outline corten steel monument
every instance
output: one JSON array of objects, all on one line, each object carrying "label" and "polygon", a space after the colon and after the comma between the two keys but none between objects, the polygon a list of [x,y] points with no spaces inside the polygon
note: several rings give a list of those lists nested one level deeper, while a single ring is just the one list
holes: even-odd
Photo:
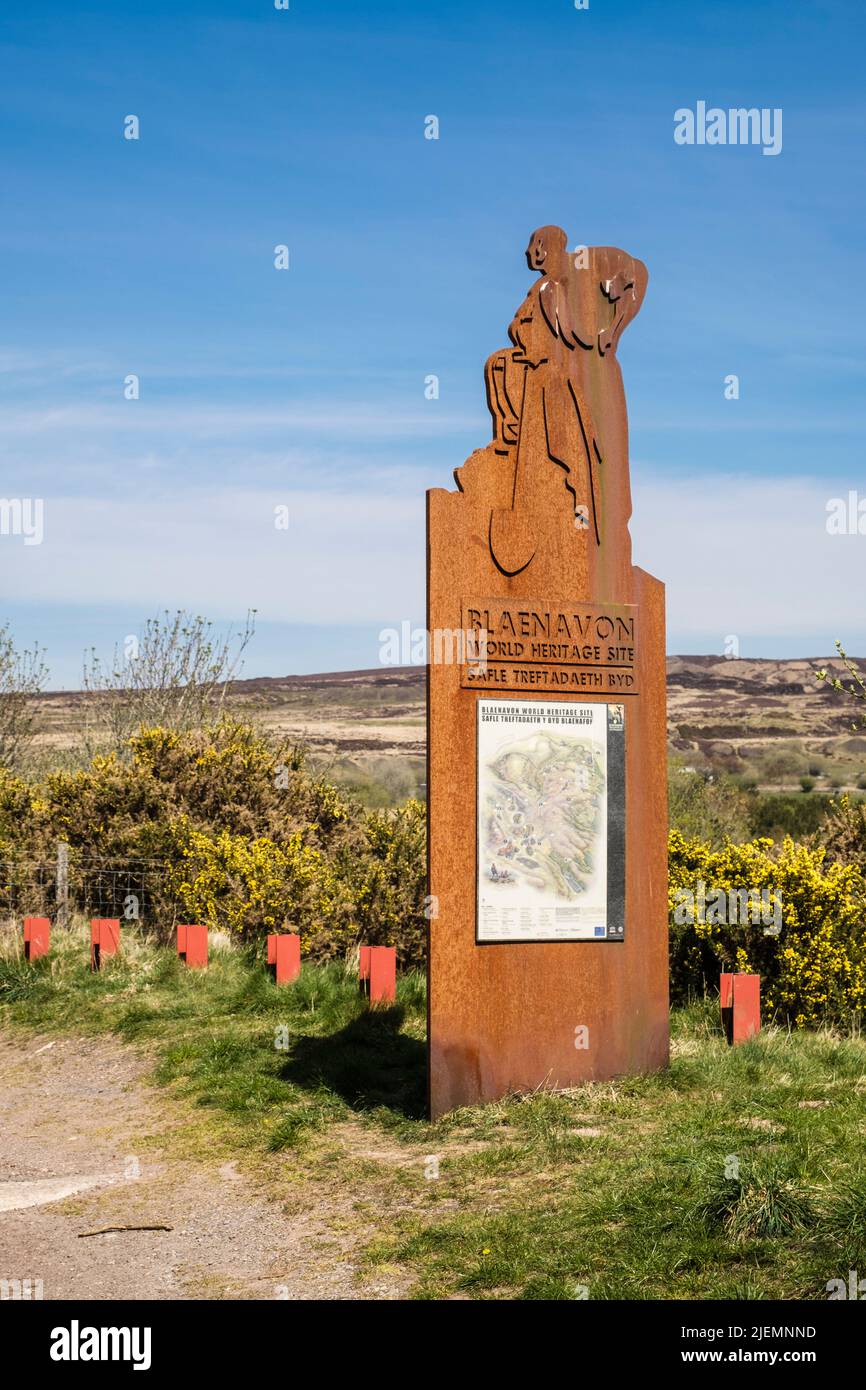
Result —
[{"label": "corten steel monument", "polygon": [[641,308],[648,274],[642,262],[610,246],[568,251],[565,232],[551,225],[533,233],[525,256],[536,277],[507,329],[513,347],[493,352],[484,371],[494,437],[454,472],[459,491],[428,492],[428,747],[430,940],[429,961],[429,1088],[432,1115],[524,1088],[557,1087],[662,1067],[668,1060],[665,663],[663,585],[631,563],[629,459],[625,397],[616,353],[621,334]]}]

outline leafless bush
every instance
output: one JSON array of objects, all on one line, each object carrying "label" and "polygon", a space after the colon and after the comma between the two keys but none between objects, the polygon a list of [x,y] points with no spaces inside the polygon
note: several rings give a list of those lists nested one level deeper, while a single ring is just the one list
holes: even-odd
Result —
[{"label": "leafless bush", "polygon": [[48,674],[41,649],[35,644],[33,650],[17,650],[7,622],[0,630],[0,765],[12,768],[20,767],[24,755],[34,735],[37,715],[33,699],[43,688]]},{"label": "leafless bush", "polygon": [[[839,640],[835,644],[840,658],[850,678],[847,682],[824,668],[816,672],[817,679],[837,691],[846,695],[861,705],[866,705],[866,681],[861,663],[849,657]],[[866,718],[860,713],[857,721],[851,725],[856,729],[866,726]]]},{"label": "leafless bush", "polygon": [[255,631],[254,610],[249,611],[243,628],[217,638],[210,621],[179,609],[173,616],[167,611],[146,621],[141,637],[131,635],[115,653],[110,670],[93,650],[85,657],[83,687],[89,698],[85,702],[84,744],[89,755],[106,748],[121,748],[140,725],[168,727],[179,732],[213,723],[221,716],[230,685],[242,666],[242,656]]}]

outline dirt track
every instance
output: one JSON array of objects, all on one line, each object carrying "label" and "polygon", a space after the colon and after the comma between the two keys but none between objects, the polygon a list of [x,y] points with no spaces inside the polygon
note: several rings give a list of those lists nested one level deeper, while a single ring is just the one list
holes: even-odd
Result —
[{"label": "dirt track", "polygon": [[[44,1299],[182,1299],[186,1298],[317,1299],[384,1298],[399,1296],[399,1290],[381,1284],[359,1287],[348,1249],[337,1240],[326,1223],[328,1194],[288,1214],[231,1163],[177,1157],[180,1146],[167,1142],[171,1131],[184,1122],[178,1108],[146,1083],[147,1058],[114,1039],[27,1039],[0,1033],[0,1279],[42,1280]],[[172,1229],[81,1235],[110,1225],[167,1226]]]}]

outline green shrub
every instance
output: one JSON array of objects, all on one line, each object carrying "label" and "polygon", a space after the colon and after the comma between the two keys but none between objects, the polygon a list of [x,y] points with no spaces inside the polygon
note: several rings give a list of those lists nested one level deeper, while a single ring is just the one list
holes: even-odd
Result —
[{"label": "green shrub", "polygon": [[673,760],[669,769],[668,788],[670,828],[680,830],[685,836],[696,836],[715,844],[723,844],[729,839],[746,838],[750,832],[752,796],[728,776],[695,769]]},{"label": "green shrub", "polygon": [[781,840],[787,835],[795,839],[801,839],[814,834],[820,827],[831,803],[825,795],[819,792],[815,795],[806,797],[797,792],[764,794],[755,798],[752,804],[749,828],[744,836],[731,835],[731,839],[766,838]]},{"label": "green shrub", "polygon": [[831,801],[825,818],[813,841],[826,849],[828,858],[836,863],[856,865],[866,878],[866,802],[859,800],[852,801],[847,795],[836,801]]}]

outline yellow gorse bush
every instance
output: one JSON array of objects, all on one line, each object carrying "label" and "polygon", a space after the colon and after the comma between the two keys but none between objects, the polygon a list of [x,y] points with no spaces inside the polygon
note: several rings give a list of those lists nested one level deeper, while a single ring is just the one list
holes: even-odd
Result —
[{"label": "yellow gorse bush", "polygon": [[[174,852],[170,872],[170,889],[187,917],[227,931],[246,941],[271,932],[298,931],[305,955],[321,959],[343,954],[357,941],[396,945],[402,965],[423,965],[426,947],[426,920],[423,903],[426,820],[424,806],[412,801],[397,810],[371,813],[363,817],[363,843],[327,854],[310,842],[316,826],[301,828],[279,842],[268,836],[252,837],[224,830],[216,834],[200,830],[185,815],[173,823]],[[329,813],[339,817],[344,803],[337,793]]]},{"label": "yellow gorse bush", "polygon": [[[97,757],[79,771],[54,771],[33,784],[0,768],[0,894],[32,911],[52,911],[50,884],[42,902],[32,896],[29,862],[55,860],[58,839],[69,842],[70,891],[83,893],[90,866],[144,862],[160,866],[143,901],[143,923],[167,939],[177,920],[200,921],[248,942],[278,931],[299,931],[307,959],[340,955],[355,942],[396,946],[401,967],[424,964],[428,918],[436,924],[437,904],[425,899],[426,811],[416,800],[392,810],[368,811],[308,765],[303,750],[237,720],[224,719],[210,729],[140,729],[125,749]],[[812,845],[756,839],[715,849],[698,836],[672,832],[669,839],[671,982],[674,1002],[717,988],[720,970],[741,970],[761,974],[764,1011],[798,1027],[851,1023],[863,1008],[866,995],[866,816],[843,799],[832,812],[828,853]],[[732,911],[749,895],[769,911],[769,921]],[[686,921],[679,910],[687,892],[698,910]],[[121,874],[112,916],[121,911],[126,882]]]},{"label": "yellow gorse bush", "polygon": [[299,931],[305,950],[320,940],[324,927],[332,940],[334,952],[352,943],[351,923],[345,921],[342,933],[335,930],[340,917],[341,885],[333,866],[321,851],[305,843],[305,831],[296,831],[280,844],[267,837],[251,837],[223,831],[213,836],[195,829],[185,817],[174,828],[180,858],[171,868],[171,885],[190,920],[202,921],[244,938],[260,933]]},{"label": "yellow gorse bush", "polygon": [[396,945],[402,966],[424,962],[425,811],[417,802],[395,811],[371,813],[309,765],[303,748],[226,717],[213,727],[197,729],[140,728],[123,749],[95,757],[78,771],[55,770],[33,784],[0,768],[0,899],[24,903],[24,912],[53,911],[52,873],[46,875],[47,890],[37,899],[29,882],[31,861],[55,863],[59,839],[69,844],[69,883],[73,901],[88,902],[92,883],[104,867],[121,866],[127,871],[107,879],[115,898],[102,904],[106,915],[120,915],[126,893],[140,890],[135,866],[142,864],[141,923],[167,941],[177,921],[200,921],[250,942],[273,931],[299,931],[308,958],[338,956],[357,941]]},{"label": "yellow gorse bush", "polygon": [[[672,994],[675,1001],[718,985],[718,974],[725,969],[760,974],[765,1012],[802,1029],[829,1022],[851,1024],[863,1008],[866,989],[866,883],[858,866],[826,862],[826,850],[784,840],[778,847],[766,838],[716,849],[673,830],[669,837],[669,890]],[[695,905],[693,920],[687,920],[690,897]],[[751,911],[742,911],[751,893]]]}]

